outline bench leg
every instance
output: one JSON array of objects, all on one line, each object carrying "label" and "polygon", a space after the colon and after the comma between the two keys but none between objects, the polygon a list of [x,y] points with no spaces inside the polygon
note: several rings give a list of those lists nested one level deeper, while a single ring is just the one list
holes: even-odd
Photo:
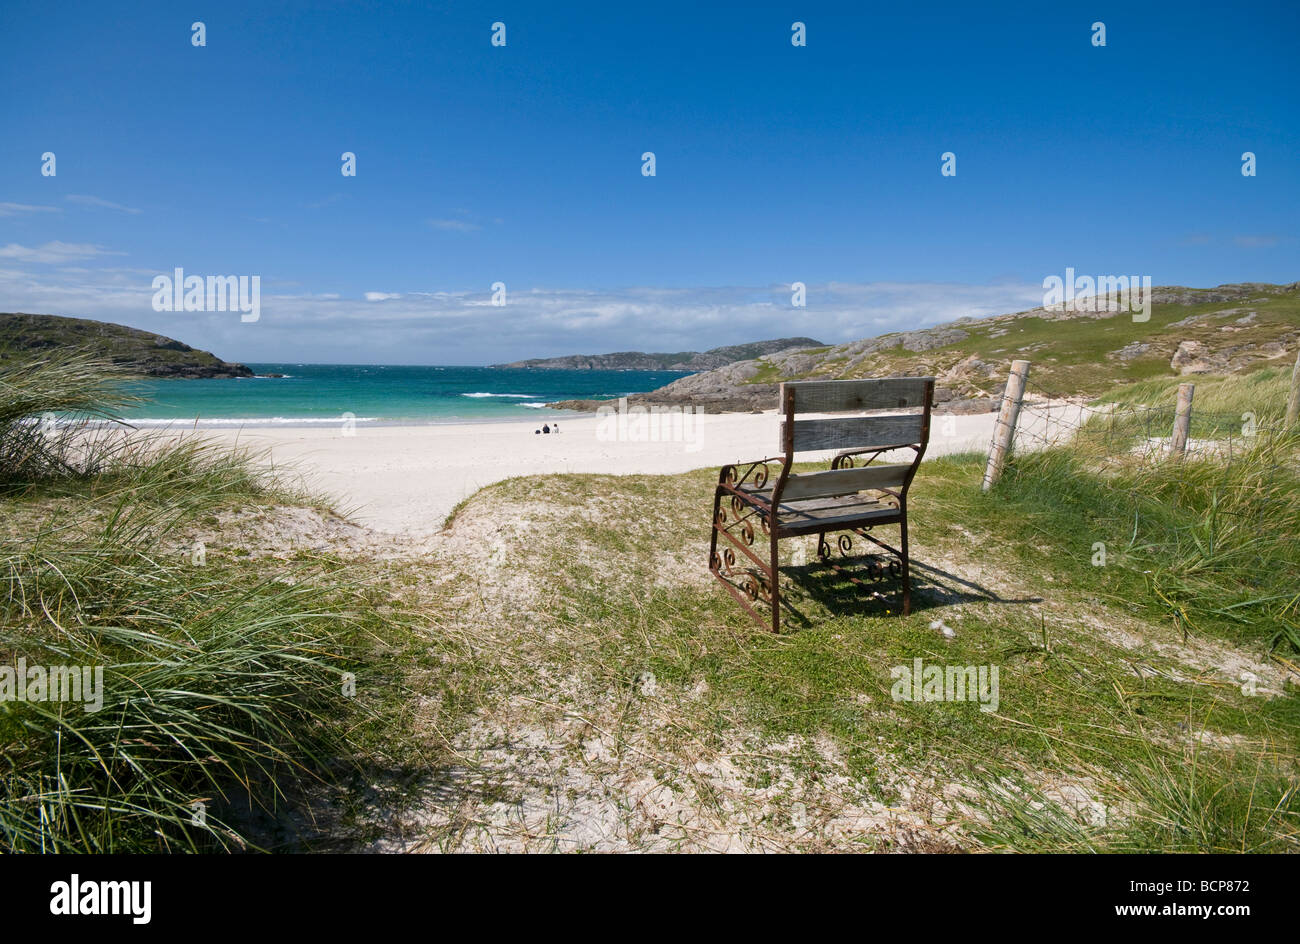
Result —
[{"label": "bench leg", "polygon": [[745,550],[728,531],[723,534],[730,542],[721,553],[731,554],[733,544],[743,552],[748,560],[755,565],[746,576],[749,583],[739,589],[733,582],[729,566],[723,560],[719,551],[719,533],[724,531],[724,527],[718,523],[718,516],[729,493],[719,487],[715,491],[710,528],[709,569],[750,616],[761,626],[768,625],[768,619],[761,613],[763,596],[759,587],[755,586],[766,574],[768,586],[775,588],[771,603],[771,626],[774,631],[779,631],[779,586],[777,582],[777,550],[775,538],[770,542],[771,554],[770,565],[764,565],[759,557],[761,545],[751,550]]},{"label": "bench leg", "polygon": [[771,631],[778,634],[780,630],[780,614],[779,561],[778,540],[776,534],[775,523],[772,524],[770,542],[770,586],[771,608]]},{"label": "bench leg", "polygon": [[906,616],[910,614],[911,604],[910,561],[906,509],[904,504],[902,508],[902,517],[900,523],[900,529],[901,533],[900,542],[902,573],[903,600],[902,607],[902,615]]},{"label": "bench leg", "polygon": [[718,524],[718,515],[723,492],[721,488],[716,488],[710,527],[710,545],[708,562],[709,570],[718,573],[715,564],[717,556]]}]

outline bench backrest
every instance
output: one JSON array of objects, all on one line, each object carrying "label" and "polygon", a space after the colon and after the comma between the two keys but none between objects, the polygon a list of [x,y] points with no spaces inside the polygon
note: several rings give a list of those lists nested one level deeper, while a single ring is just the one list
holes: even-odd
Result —
[{"label": "bench backrest", "polygon": [[[910,446],[916,453],[910,462],[872,465],[783,477],[782,499],[787,500],[844,495],[867,489],[906,489],[928,443],[934,379],[904,377],[860,380],[791,382],[781,384],[781,449],[787,459],[787,468],[795,453],[833,449],[844,451],[882,451]],[[842,413],[846,416],[799,418],[801,414]]]}]

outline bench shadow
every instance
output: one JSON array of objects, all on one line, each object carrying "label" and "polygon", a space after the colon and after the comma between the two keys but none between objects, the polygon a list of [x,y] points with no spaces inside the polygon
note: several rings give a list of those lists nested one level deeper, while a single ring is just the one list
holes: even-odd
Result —
[{"label": "bench shadow", "polygon": [[[817,623],[811,612],[815,609],[830,615],[890,616],[900,614],[902,605],[901,577],[871,567],[872,562],[883,565],[884,558],[865,556],[834,560],[834,567],[819,562],[779,568],[783,577],[782,598],[783,624],[807,629]],[[1005,597],[992,589],[913,558],[911,562],[912,613],[976,602],[1017,605],[1043,602],[1041,596]]]}]

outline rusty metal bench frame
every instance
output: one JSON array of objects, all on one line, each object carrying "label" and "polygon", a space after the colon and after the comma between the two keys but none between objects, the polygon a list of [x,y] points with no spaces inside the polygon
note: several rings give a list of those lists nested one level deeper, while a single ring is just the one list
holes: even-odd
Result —
[{"label": "rusty metal bench frame", "polygon": [[[911,592],[907,521],[907,492],[928,445],[934,378],[888,378],[871,380],[798,382],[781,384],[780,456],[722,467],[714,497],[709,559],[710,570],[754,619],[775,633],[780,630],[781,606],[778,542],[784,538],[817,534],[819,559],[835,569],[827,533],[841,531],[835,544],[842,555],[849,556],[855,535],[892,554],[889,571],[902,579],[902,614],[911,613]],[[827,471],[791,474],[796,453],[838,449]],[[875,527],[893,524],[900,527],[900,547],[893,547],[869,533]],[[884,454],[903,449],[914,450],[910,463],[876,463]],[[798,419],[800,413],[853,413],[832,418]],[[769,545],[766,560],[754,546],[763,540]],[[775,463],[781,463],[773,484],[768,485]],[[770,617],[759,612],[758,606],[770,607]],[[719,535],[726,539],[720,552]]]}]

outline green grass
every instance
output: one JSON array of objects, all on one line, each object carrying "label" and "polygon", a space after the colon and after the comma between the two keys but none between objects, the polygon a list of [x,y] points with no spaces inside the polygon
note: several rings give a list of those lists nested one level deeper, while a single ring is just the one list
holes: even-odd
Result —
[{"label": "green grass", "polygon": [[[1069,453],[1049,453],[1020,457],[1005,480],[990,515],[1009,504],[1020,512],[1012,539],[1022,548],[1047,541],[1058,547],[1056,564],[1109,598],[1122,600],[1149,616],[1171,619],[1183,631],[1245,642],[1261,643],[1291,655],[1300,649],[1300,587],[1295,576],[1300,572],[1300,481],[1294,465],[1294,442],[1264,443],[1228,465],[1212,460],[1138,467],[1109,474],[1103,482],[1084,461]],[[1106,565],[1094,566],[1091,561],[1104,549]]]},{"label": "green grass", "polygon": [[[979,563],[1013,572],[1033,590],[1022,595],[954,601],[955,577],[980,577],[958,565],[939,577],[922,570],[919,611],[908,619],[885,612],[893,601],[870,601],[849,586],[789,567],[787,577],[802,581],[806,619],[775,638],[757,628],[719,588],[646,583],[666,557],[703,558],[706,511],[692,519],[676,510],[705,508],[711,478],[705,473],[636,481],[597,476],[566,476],[496,485],[484,500],[525,507],[546,499],[564,521],[597,503],[607,515],[563,528],[552,544],[511,548],[518,570],[546,576],[548,591],[530,605],[529,640],[510,643],[467,627],[464,632],[493,653],[480,675],[498,685],[512,675],[528,690],[539,677],[577,676],[603,692],[634,693],[637,676],[648,670],[673,694],[668,723],[655,718],[659,752],[685,752],[684,763],[708,750],[736,750],[736,732],[755,732],[753,744],[831,739],[851,775],[882,803],[900,805],[917,781],[967,785],[978,792],[963,820],[969,840],[996,849],[1227,852],[1296,849],[1296,756],[1300,709],[1291,690],[1273,698],[1248,697],[1237,684],[1185,666],[1163,649],[1130,650],[1103,636],[1109,619],[1133,628],[1171,618],[1159,596],[1168,589],[1140,574],[1093,567],[1080,529],[1101,527],[1083,505],[1066,504],[1060,477],[1045,484],[1026,470],[1007,479],[996,498],[979,495],[980,458],[962,457],[926,463],[914,487],[919,562],[939,564],[967,542],[950,540],[949,524],[959,524],[979,538]],[[988,714],[973,703],[893,702],[891,668],[917,659],[940,664],[997,664],[1001,669],[1001,710]],[[1057,783],[1086,783],[1109,822],[1093,825],[1061,801],[1036,811],[1035,798]],[[1260,625],[1209,622],[1196,629],[1234,640],[1259,641],[1268,634]],[[815,780],[832,773],[822,752],[796,759],[798,779]],[[627,711],[617,722],[632,732],[647,721],[630,693]],[[1199,731],[1235,740],[1232,750],[1198,744]],[[958,635],[947,641],[929,626],[937,617],[955,625]],[[1070,509],[1044,518],[1048,494]],[[755,788],[775,775],[757,762]]]},{"label": "green grass", "polygon": [[[407,618],[339,562],[328,557],[249,560],[221,543],[196,556],[189,534],[236,508],[306,500],[287,492],[257,466],[256,457],[203,444],[134,437],[114,429],[78,437],[31,422],[50,409],[77,419],[108,416],[120,400],[103,365],[78,357],[0,371],[0,665],[83,666],[103,668],[103,707],[90,713],[74,701],[0,701],[0,849],[35,852],[157,852],[274,847],[287,823],[310,815],[313,797],[329,796],[401,738],[378,731],[377,713],[399,714],[392,702],[405,694],[401,675],[373,657],[377,646],[401,645]],[[299,823],[292,842],[313,838],[313,829]],[[356,696],[344,692],[345,672],[356,676]]]},{"label": "green grass", "polygon": [[[798,611],[778,637],[760,630],[704,572],[712,471],[662,477],[564,476],[502,481],[460,507],[453,532],[494,511],[528,521],[529,509],[546,509],[547,526],[506,538],[506,575],[534,581],[509,622],[459,621],[433,644],[461,679],[463,703],[477,713],[518,712],[518,697],[544,699],[567,717],[577,717],[676,794],[719,805],[715,786],[692,773],[701,760],[725,755],[743,770],[747,787],[714,814],[740,816],[768,841],[804,849],[853,847],[853,839],[789,838],[788,806],[747,808],[746,800],[778,785],[833,820],[844,795],[922,816],[939,840],[898,840],[866,830],[857,841],[864,848],[962,848],[1037,851],[1299,852],[1300,703],[1295,694],[1300,494],[1294,438],[1261,434],[1232,456],[1161,462],[1099,451],[1102,439],[1016,458],[993,494],[980,492],[983,456],[952,456],[925,462],[912,488],[911,515],[919,587],[917,612],[899,618],[890,583],[880,599],[816,566],[794,566],[787,541],[785,578]],[[890,670],[918,658],[932,665],[999,665],[1002,695],[996,713],[969,702],[894,702]],[[1277,378],[1265,374],[1204,382],[1207,404],[1228,416],[1255,402],[1261,419],[1276,415]],[[1158,383],[1126,402],[1164,410],[1175,386]],[[646,672],[659,682],[653,699],[639,692]],[[930,626],[938,619],[957,630],[947,639]],[[1240,667],[1262,674],[1258,694]],[[1096,564],[1096,544],[1107,546],[1105,564]]]},{"label": "green grass", "polygon": [[1126,385],[1100,398],[1100,404],[1114,404],[1118,411],[1141,409],[1159,412],[1160,422],[1169,421],[1159,432],[1168,435],[1179,385],[1188,381],[1194,385],[1192,436],[1219,439],[1231,437],[1242,439],[1250,432],[1279,431],[1282,424],[1291,373],[1290,367],[1272,367],[1232,376],[1164,377]]},{"label": "green grass", "polygon": [[1225,638],[1261,642],[1290,654],[1300,651],[1300,541],[1300,468],[1296,464],[1297,434],[1281,429],[1289,372],[1277,369],[1197,382],[1191,436],[1203,445],[1180,462],[1132,455],[1124,450],[1133,439],[1150,432],[1154,415],[1156,433],[1169,435],[1177,382],[1155,381],[1134,386],[1111,398],[1118,411],[1090,420],[1070,449],[1023,456],[1014,463],[1012,479],[1002,493],[1012,500],[1048,508],[1058,534],[1075,534],[1077,543],[1103,542],[1117,556],[1116,567],[1092,568],[1108,584],[1120,569],[1120,583],[1127,586],[1140,574],[1144,587],[1128,589],[1186,630]]}]

